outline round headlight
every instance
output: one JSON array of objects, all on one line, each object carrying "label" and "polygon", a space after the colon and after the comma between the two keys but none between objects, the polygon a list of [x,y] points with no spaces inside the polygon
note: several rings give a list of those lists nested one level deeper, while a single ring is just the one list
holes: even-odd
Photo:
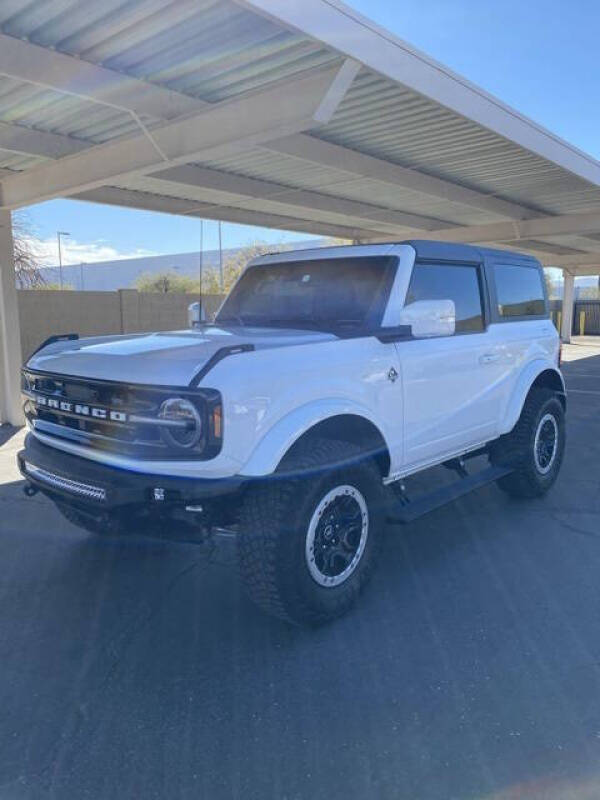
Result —
[{"label": "round headlight", "polygon": [[181,448],[192,448],[197,445],[202,433],[202,423],[200,415],[193,403],[183,398],[170,398],[162,403],[159,412],[159,418],[166,423],[161,429],[163,437],[168,444]]}]

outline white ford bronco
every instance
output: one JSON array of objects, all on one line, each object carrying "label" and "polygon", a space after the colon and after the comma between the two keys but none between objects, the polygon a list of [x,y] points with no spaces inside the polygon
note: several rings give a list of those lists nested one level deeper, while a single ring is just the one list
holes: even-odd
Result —
[{"label": "white ford bronco", "polygon": [[[401,243],[338,247],[263,256],[250,263],[224,302],[214,322],[177,332],[84,338],[71,334],[53,337],[28,359],[22,374],[24,409],[30,430],[18,458],[28,494],[45,492],[70,521],[95,532],[132,529],[139,523],[175,537],[193,528],[200,539],[223,527],[237,534],[241,573],[250,595],[263,609],[297,623],[317,623],[346,611],[372,572],[387,522],[408,522],[492,480],[512,496],[532,497],[544,494],[557,478],[564,452],[566,393],[559,367],[559,337],[550,319],[542,269],[535,259],[518,253],[427,241]],[[409,476],[436,465],[451,467],[459,478],[421,496],[408,496]]]}]

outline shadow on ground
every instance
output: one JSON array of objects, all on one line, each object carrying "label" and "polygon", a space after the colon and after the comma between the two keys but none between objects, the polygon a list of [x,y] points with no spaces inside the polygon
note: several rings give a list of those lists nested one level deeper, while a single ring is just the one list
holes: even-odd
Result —
[{"label": "shadow on ground", "polygon": [[0,446],[4,445],[12,439],[18,433],[19,429],[7,424],[0,424]]},{"label": "shadow on ground", "polygon": [[236,573],[234,543],[223,538],[215,551],[135,537],[120,540],[95,538],[75,529],[43,498],[24,501],[19,480],[0,486],[0,798],[267,798],[529,798],[597,798],[600,794],[600,402],[600,355],[571,362],[564,369],[571,387],[567,458],[558,484],[544,500],[521,503],[508,500],[495,486],[487,487],[409,526],[389,530],[382,567],[355,611],[333,625],[316,630],[294,629],[262,615],[244,599]]}]

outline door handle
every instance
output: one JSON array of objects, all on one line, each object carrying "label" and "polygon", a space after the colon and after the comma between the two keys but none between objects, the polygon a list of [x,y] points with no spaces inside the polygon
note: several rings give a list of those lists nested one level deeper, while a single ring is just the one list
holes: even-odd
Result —
[{"label": "door handle", "polygon": [[480,356],[479,361],[482,364],[488,364],[497,363],[501,358],[500,354],[487,353]]}]

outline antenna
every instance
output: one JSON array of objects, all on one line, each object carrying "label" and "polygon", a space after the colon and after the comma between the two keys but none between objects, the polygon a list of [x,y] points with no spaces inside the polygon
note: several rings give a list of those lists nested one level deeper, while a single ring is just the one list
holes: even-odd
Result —
[{"label": "antenna", "polygon": [[224,281],[223,266],[222,243],[222,224],[220,219],[218,222],[219,254],[219,261],[220,283],[220,291],[222,295],[224,292]]},{"label": "antenna", "polygon": [[199,329],[202,318],[202,284],[203,262],[203,219],[200,219],[200,240],[199,263],[199,284],[198,307],[198,317],[197,324]]}]

